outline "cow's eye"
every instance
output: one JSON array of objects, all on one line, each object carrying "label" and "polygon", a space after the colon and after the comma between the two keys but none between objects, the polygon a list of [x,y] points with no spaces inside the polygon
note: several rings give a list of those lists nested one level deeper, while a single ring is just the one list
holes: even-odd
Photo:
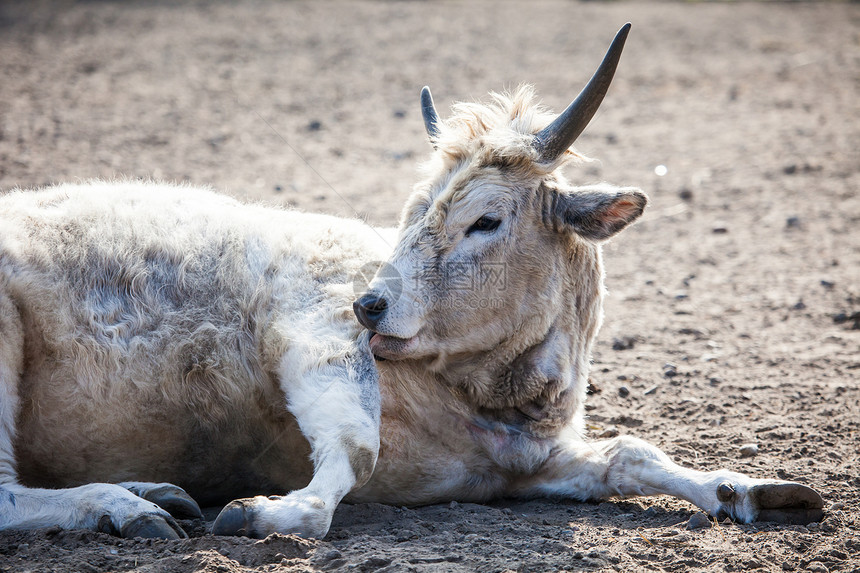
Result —
[{"label": "cow's eye", "polygon": [[488,216],[482,216],[465,231],[467,236],[475,232],[490,232],[499,227],[501,220]]}]

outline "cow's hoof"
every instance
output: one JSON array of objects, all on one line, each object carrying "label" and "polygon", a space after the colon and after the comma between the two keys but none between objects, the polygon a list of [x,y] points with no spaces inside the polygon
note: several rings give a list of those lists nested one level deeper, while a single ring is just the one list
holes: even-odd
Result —
[{"label": "cow's hoof", "polygon": [[727,517],[740,522],[767,521],[785,524],[806,524],[823,519],[824,502],[820,495],[811,488],[797,483],[776,481],[752,480],[743,476],[731,476],[735,478],[723,481],[716,486],[717,509],[710,514],[720,519]]},{"label": "cow's hoof", "polygon": [[119,535],[124,538],[132,538],[136,537],[147,538],[174,539],[180,539],[189,537],[182,529],[171,517],[165,518],[157,515],[148,514],[137,517],[122,526],[119,531]]},{"label": "cow's hoof", "polygon": [[213,535],[255,537],[253,528],[251,524],[253,520],[253,512],[246,506],[246,502],[253,503],[253,500],[234,500],[224,507],[217,517],[213,525],[212,532]]},{"label": "cow's hoof", "polygon": [[320,539],[327,534],[335,505],[328,505],[318,496],[299,490],[284,496],[279,496],[246,498],[232,501],[221,511],[213,526],[212,533],[216,535],[234,535],[256,538],[263,538],[272,533],[295,534],[303,537]]},{"label": "cow's hoof", "polygon": [[765,521],[786,524],[805,524],[821,521],[824,515],[823,507],[825,502],[816,491],[809,487],[797,483],[787,482],[777,482],[755,485],[749,489],[748,494],[752,503],[760,510],[755,521]]},{"label": "cow's hoof", "polygon": [[156,504],[176,518],[187,519],[199,519],[204,517],[197,502],[181,488],[170,483],[124,482],[118,484],[139,497]]},{"label": "cow's hoof", "polygon": [[181,488],[169,484],[165,484],[145,492],[140,496],[145,499],[154,503],[175,517],[189,519],[196,519],[203,518],[202,512],[196,501]]}]

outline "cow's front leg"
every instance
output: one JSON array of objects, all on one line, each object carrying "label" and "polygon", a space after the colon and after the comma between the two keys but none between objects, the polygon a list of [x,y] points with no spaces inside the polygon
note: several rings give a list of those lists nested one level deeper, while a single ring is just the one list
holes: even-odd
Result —
[{"label": "cow's front leg", "polygon": [[571,497],[582,500],[667,494],[689,501],[716,518],[729,517],[738,522],[769,521],[806,524],[823,518],[823,500],[817,492],[807,486],[787,481],[758,479],[725,470],[703,472],[676,465],[664,452],[642,440],[627,436],[589,443],[570,436],[562,442],[538,474],[519,484],[517,493],[526,496],[542,495]]},{"label": "cow's front leg", "polygon": [[[342,353],[308,347],[290,349],[281,362],[280,376],[288,407],[311,446],[314,475],[308,486],[283,496],[258,497],[236,500],[227,505],[218,516],[213,527],[215,535],[242,535],[261,538],[271,533],[294,533],[309,537],[321,538],[327,533],[335,508],[348,492],[365,484],[374,470],[379,448],[379,418],[380,402],[376,367],[365,336],[357,344],[353,343]],[[320,358],[320,351],[335,355],[330,358]]]}]

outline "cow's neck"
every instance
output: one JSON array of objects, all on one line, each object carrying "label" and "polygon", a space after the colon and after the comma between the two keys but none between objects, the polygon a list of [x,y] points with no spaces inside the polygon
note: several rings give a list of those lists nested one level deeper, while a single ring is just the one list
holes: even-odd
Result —
[{"label": "cow's neck", "polygon": [[577,243],[572,245],[568,272],[558,305],[554,313],[535,318],[518,331],[518,336],[488,351],[469,356],[449,358],[442,367],[434,369],[438,380],[469,403],[478,415],[510,424],[537,435],[553,434],[559,430],[582,408],[587,385],[591,348],[600,325],[602,313],[602,273],[599,247]]},{"label": "cow's neck", "polygon": [[[530,357],[537,356],[542,336],[524,348],[514,346],[514,341],[502,343],[490,350],[479,353],[441,356],[425,364],[425,371],[435,380],[434,385],[452,397],[458,408],[462,408],[470,416],[495,417],[491,410],[510,409],[525,405],[537,399],[548,382],[546,374],[530,367]],[[559,383],[550,381],[553,386]]]},{"label": "cow's neck", "polygon": [[457,416],[474,417],[479,424],[484,421],[491,427],[545,437],[556,434],[574,418],[580,419],[587,386],[590,350],[598,329],[602,312],[602,277],[599,248],[585,245],[586,253],[572,247],[567,276],[555,309],[520,329],[516,338],[502,343],[490,350],[469,355],[449,356],[432,360],[379,362],[380,382],[391,400],[392,408],[421,410],[402,418],[415,420],[424,419],[430,410],[455,412]]}]

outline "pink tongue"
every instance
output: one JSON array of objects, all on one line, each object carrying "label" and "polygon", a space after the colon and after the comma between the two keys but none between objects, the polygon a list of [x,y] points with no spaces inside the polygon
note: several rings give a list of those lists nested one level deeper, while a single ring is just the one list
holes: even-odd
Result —
[{"label": "pink tongue", "polygon": [[375,332],[369,341],[369,344],[372,350],[382,342],[382,336]]}]

